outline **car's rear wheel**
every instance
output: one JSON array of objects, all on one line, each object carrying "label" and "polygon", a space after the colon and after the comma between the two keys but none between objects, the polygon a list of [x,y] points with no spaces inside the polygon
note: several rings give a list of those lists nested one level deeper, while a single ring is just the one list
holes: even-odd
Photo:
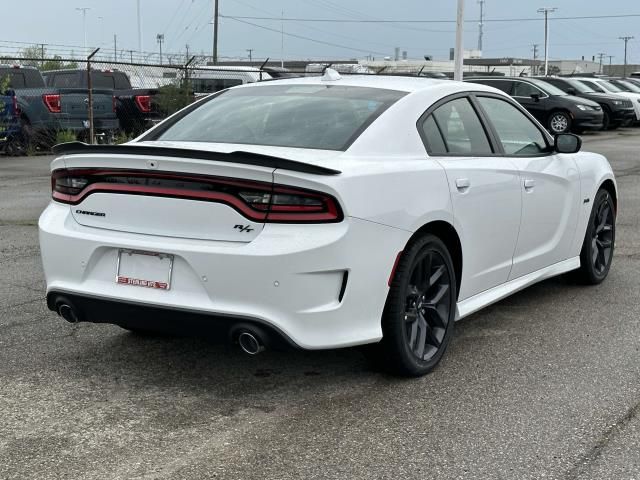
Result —
[{"label": "car's rear wheel", "polygon": [[449,343],[453,330],[455,317],[456,293],[456,282],[452,259],[446,247],[440,239],[432,235],[425,235],[412,242],[401,256],[389,292],[382,319],[383,339],[377,347],[377,354],[383,357],[386,365],[396,373],[408,376],[419,376],[429,373],[440,361]]},{"label": "car's rear wheel", "polygon": [[557,134],[568,133],[571,129],[571,119],[568,113],[560,111],[552,113],[549,117],[548,123],[548,127],[552,134]]},{"label": "car's rear wheel", "polygon": [[610,193],[604,189],[600,189],[595,197],[580,256],[581,266],[576,273],[576,279],[582,283],[595,285],[602,282],[608,274],[613,258],[615,239],[615,206]]}]

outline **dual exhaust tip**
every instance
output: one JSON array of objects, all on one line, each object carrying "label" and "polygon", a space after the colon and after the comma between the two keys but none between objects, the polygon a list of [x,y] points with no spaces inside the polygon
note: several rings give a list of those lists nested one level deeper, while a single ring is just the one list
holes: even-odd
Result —
[{"label": "dual exhaust tip", "polygon": [[[266,349],[265,343],[266,335],[261,329],[254,327],[241,327],[236,329],[232,338],[235,338],[241,350],[245,353],[251,356],[257,355]],[[61,301],[56,304],[56,313],[70,323],[77,323],[81,320],[78,311],[71,304],[64,301]]]}]

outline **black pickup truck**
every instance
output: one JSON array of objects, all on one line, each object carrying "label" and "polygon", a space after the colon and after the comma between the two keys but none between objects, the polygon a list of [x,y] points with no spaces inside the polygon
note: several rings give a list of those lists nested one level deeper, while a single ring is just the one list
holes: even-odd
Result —
[{"label": "black pickup truck", "polygon": [[[81,88],[53,88],[47,87],[41,73],[34,67],[15,65],[0,65],[0,84],[4,88],[0,93],[0,103],[10,107],[10,116],[5,115],[5,122],[8,117],[10,122],[4,129],[8,133],[4,137],[3,150],[17,154],[24,153],[28,146],[48,148],[56,143],[57,132],[69,131],[81,139],[87,135],[89,126],[88,101],[88,90]],[[113,93],[109,90],[95,90],[93,99],[94,127],[96,132],[112,135],[120,128],[116,117]]]},{"label": "black pickup truck", "polygon": [[[137,136],[163,119],[164,117],[157,103],[158,89],[149,89],[133,88],[129,77],[125,72],[117,70],[92,70],[92,88],[112,89],[116,102],[116,110],[121,129],[127,134]],[[53,87],[74,87],[87,88],[87,70],[57,70],[43,72],[47,85]]]}]

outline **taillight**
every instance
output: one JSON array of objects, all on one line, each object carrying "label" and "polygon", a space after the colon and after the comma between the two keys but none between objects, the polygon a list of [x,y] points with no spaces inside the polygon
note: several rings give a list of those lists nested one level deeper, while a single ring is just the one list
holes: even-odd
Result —
[{"label": "taillight", "polygon": [[48,110],[52,113],[61,113],[61,99],[59,94],[44,94],[42,97],[45,104]]},{"label": "taillight", "polygon": [[76,205],[93,193],[107,193],[166,197],[223,203],[233,208],[249,219],[257,222],[286,223],[329,223],[342,221],[343,213],[336,199],[332,196],[323,192],[256,181],[219,177],[192,175],[184,175],[168,172],[152,172],[129,170],[101,170],[80,168],[55,170],[52,175],[52,198],[58,202]]},{"label": "taillight", "polygon": [[143,112],[147,113],[151,111],[151,97],[148,95],[139,95],[134,97],[137,107]]}]

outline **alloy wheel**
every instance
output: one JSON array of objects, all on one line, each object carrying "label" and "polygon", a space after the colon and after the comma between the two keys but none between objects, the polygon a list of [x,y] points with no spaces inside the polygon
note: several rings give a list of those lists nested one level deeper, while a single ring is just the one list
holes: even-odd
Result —
[{"label": "alloy wheel", "polygon": [[605,197],[598,207],[598,209],[593,219],[592,252],[592,263],[594,270],[598,275],[602,275],[606,270],[611,260],[613,243],[613,212],[607,197]]},{"label": "alloy wheel", "polygon": [[406,292],[406,302],[404,316],[405,337],[408,347],[415,357],[422,361],[427,361],[433,358],[442,346],[450,319],[451,297],[452,293],[451,282],[451,277],[444,259],[439,252],[428,250],[419,257],[415,263]]},{"label": "alloy wheel", "polygon": [[550,122],[551,130],[555,133],[563,133],[567,131],[569,123],[567,117],[563,114],[556,114],[552,116]]}]

